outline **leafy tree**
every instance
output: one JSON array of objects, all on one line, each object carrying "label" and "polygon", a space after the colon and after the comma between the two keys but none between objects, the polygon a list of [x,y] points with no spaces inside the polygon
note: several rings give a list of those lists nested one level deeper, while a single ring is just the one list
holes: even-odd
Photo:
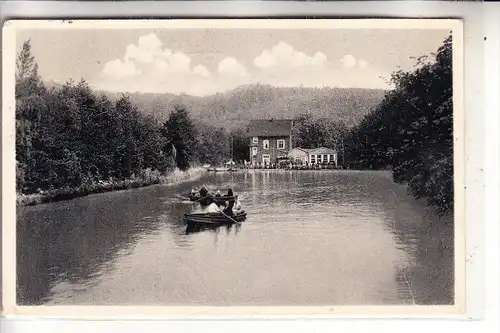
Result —
[{"label": "leafy tree", "polygon": [[41,92],[44,88],[44,87],[38,74],[38,65],[36,62],[31,50],[31,41],[28,40],[23,43],[22,48],[16,60],[16,85],[15,94],[16,98],[35,95]]},{"label": "leafy tree", "polygon": [[246,134],[246,129],[241,127],[234,130],[229,134],[232,139],[233,151],[233,157],[234,161],[250,161],[250,153],[249,151],[250,147],[249,142],[249,138]]},{"label": "leafy tree", "polygon": [[347,126],[343,123],[329,118],[322,118],[314,117],[304,114],[295,119],[292,138],[294,147],[309,148],[326,147],[340,149],[348,130]]},{"label": "leafy tree", "polygon": [[189,168],[194,161],[195,152],[197,148],[196,135],[196,128],[187,111],[183,105],[176,105],[167,120],[164,124],[162,133],[169,145],[173,145],[177,151],[176,162],[177,167],[181,170],[185,170]]},{"label": "leafy tree", "polygon": [[398,71],[393,74],[391,79],[396,88],[385,95],[384,99],[348,136],[346,152],[352,167],[379,169],[390,165],[393,171],[394,181],[407,183],[409,192],[418,198],[426,198],[429,204],[438,206],[443,213],[453,208],[453,121],[452,82],[452,39],[450,35],[432,58],[426,56],[418,57],[414,71]]}]

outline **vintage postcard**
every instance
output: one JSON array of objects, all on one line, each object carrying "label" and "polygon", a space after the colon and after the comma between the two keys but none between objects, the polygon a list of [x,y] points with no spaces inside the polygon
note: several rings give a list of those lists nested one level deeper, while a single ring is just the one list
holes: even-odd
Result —
[{"label": "vintage postcard", "polygon": [[219,19],[215,20],[134,20],[8,21],[3,28],[3,311],[8,315],[93,317],[134,316],[315,316],[375,316],[436,317],[464,315],[465,307],[465,190],[462,21],[444,19],[320,19],[272,20]]}]

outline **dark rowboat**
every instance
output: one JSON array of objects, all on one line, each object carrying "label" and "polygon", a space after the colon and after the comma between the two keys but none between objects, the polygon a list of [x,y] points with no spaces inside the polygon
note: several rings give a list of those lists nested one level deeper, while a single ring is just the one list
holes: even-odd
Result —
[{"label": "dark rowboat", "polygon": [[187,223],[204,224],[219,225],[230,224],[245,221],[247,214],[245,211],[241,211],[231,216],[226,215],[220,212],[216,213],[203,213],[185,214],[185,220]]}]

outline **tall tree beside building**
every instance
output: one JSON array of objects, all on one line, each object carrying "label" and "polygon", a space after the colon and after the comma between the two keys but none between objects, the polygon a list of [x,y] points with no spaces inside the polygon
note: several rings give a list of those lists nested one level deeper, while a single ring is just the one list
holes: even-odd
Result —
[{"label": "tall tree beside building", "polygon": [[196,132],[196,128],[185,107],[181,105],[176,105],[167,120],[163,126],[163,135],[168,143],[169,144],[173,144],[177,152],[176,163],[177,167],[181,170],[187,170],[195,161],[195,154],[197,147]]},{"label": "tall tree beside building", "polygon": [[230,132],[230,136],[232,139],[233,150],[233,154],[232,158],[233,158],[235,162],[244,161],[249,161],[250,159],[249,152],[250,146],[249,142],[250,138],[246,134],[246,128],[238,128]]}]

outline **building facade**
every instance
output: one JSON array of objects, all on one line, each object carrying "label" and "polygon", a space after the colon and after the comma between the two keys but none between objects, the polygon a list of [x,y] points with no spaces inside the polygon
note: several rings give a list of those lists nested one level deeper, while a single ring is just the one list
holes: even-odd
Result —
[{"label": "building facade", "polygon": [[294,148],[289,152],[288,156],[292,161],[295,164],[300,165],[304,165],[308,164],[309,158],[309,156],[308,149],[298,148]]},{"label": "building facade", "polygon": [[326,164],[334,164],[336,168],[338,165],[338,156],[336,150],[324,147],[321,147],[312,149],[299,148],[295,148],[290,151],[288,157],[293,160],[295,164],[307,165]]},{"label": "building facade", "polygon": [[321,147],[317,148],[308,150],[308,154],[309,164],[334,164],[337,168],[338,164],[338,161],[337,154],[336,150],[329,148],[324,147]]},{"label": "building facade", "polygon": [[293,120],[271,119],[268,120],[255,120],[251,121],[248,132],[250,143],[250,160],[252,165],[268,165],[277,163],[277,160],[282,157],[284,158],[288,156],[288,154],[292,147],[292,136]]}]

